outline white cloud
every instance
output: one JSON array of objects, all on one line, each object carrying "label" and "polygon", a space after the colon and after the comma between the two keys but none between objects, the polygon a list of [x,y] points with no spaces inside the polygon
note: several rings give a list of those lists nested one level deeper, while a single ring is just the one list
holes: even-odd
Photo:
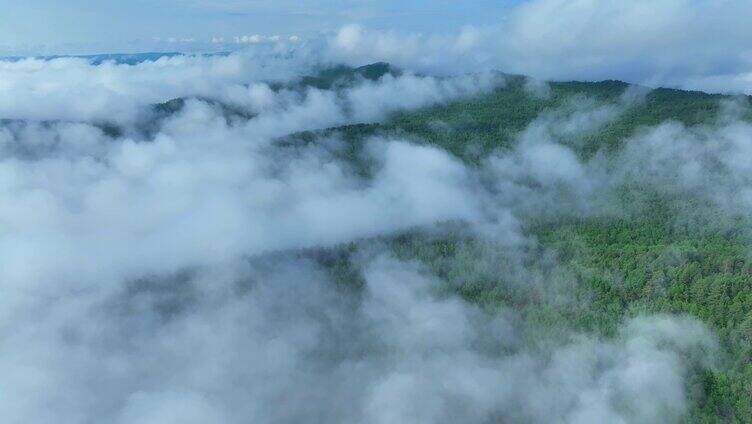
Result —
[{"label": "white cloud", "polygon": [[605,0],[529,0],[512,9],[505,20],[495,25],[467,27],[457,34],[445,33],[423,34],[393,31],[370,31],[358,25],[344,26],[333,38],[334,56],[357,63],[380,60],[417,70],[437,72],[468,72],[493,68],[512,73],[521,73],[543,79],[618,79],[655,85],[666,84],[689,88],[752,93],[752,86],[747,82],[752,71],[751,48],[746,41],[752,37],[752,31],[746,23],[752,16],[752,4],[742,0],[711,1],[705,0],[673,0],[658,2],[643,0],[624,2]]},{"label": "white cloud", "polygon": [[552,419],[574,423],[625,422],[680,422],[686,412],[686,358],[697,357],[696,366],[708,365],[716,345],[708,330],[693,319],[669,317],[637,318],[627,322],[612,341],[577,336],[548,347],[529,348],[519,342],[525,330],[517,326],[513,315],[490,321],[476,308],[458,299],[432,295],[436,282],[422,274],[418,268],[381,254],[364,262],[366,287],[362,299],[356,302],[336,290],[312,264],[302,259],[282,258],[260,263],[205,271],[187,280],[139,285],[102,300],[80,295],[52,300],[5,335],[6,344],[0,353],[4,382],[15,388],[0,400],[7,422],[85,422],[89,421],[171,423],[219,421],[228,423],[298,421],[314,416],[328,422],[419,423],[480,422],[491,419],[545,423]]},{"label": "white cloud", "polygon": [[[30,60],[0,65],[0,100],[0,113],[31,122],[6,124],[0,131],[0,270],[0,337],[0,370],[6,387],[0,405],[10,423],[93,422],[295,422],[315,418],[328,422],[479,422],[495,419],[529,422],[681,422],[691,403],[684,387],[689,370],[710,366],[716,342],[707,328],[691,318],[659,316],[629,319],[611,339],[573,334],[535,346],[513,310],[490,316],[454,295],[436,293],[442,283],[416,264],[399,261],[365,239],[448,221],[462,221],[518,255],[514,247],[523,213],[555,214],[600,212],[592,201],[621,181],[642,181],[622,168],[609,169],[599,160],[584,162],[560,140],[578,132],[596,130],[616,118],[641,97],[630,91],[619,104],[603,105],[584,99],[540,116],[521,134],[518,148],[495,155],[478,171],[442,150],[397,139],[374,137],[354,159],[370,167],[366,178],[336,155],[350,147],[334,136],[290,147],[273,140],[298,131],[383,119],[393,112],[465,98],[492,90],[502,82],[492,72],[442,79],[406,73],[335,90],[272,89],[264,80],[287,81],[331,58],[310,59],[313,50],[280,50],[278,42],[228,56],[166,58],[133,66],[106,63],[97,67],[79,59]],[[679,169],[690,190],[702,182],[690,176],[711,153],[747,185],[750,168],[742,160],[750,129],[732,118],[704,131],[723,140],[718,149],[679,143],[688,165]],[[324,247],[357,241],[365,285],[360,297],[350,298],[300,249]],[[146,105],[180,96],[208,96],[252,114],[253,118],[228,123],[218,105],[189,98],[180,112],[162,120],[148,137],[135,128]],[[653,171],[673,155],[655,140],[685,138],[691,130],[668,123],[637,137],[638,151],[625,150],[623,167],[642,155],[634,169]],[[445,46],[461,55],[472,55],[482,36],[471,29]],[[399,37],[390,34],[364,53],[398,54]],[[126,128],[123,137],[109,137],[90,122],[110,119]],[[357,36],[345,36],[344,46],[368,43],[373,34],[357,28]],[[408,41],[406,61],[413,47],[450,40],[416,36]],[[522,272],[502,262],[500,271]],[[659,174],[656,185],[675,176]],[[438,56],[429,49],[425,65]],[[38,119],[73,121],[38,123]]]}]

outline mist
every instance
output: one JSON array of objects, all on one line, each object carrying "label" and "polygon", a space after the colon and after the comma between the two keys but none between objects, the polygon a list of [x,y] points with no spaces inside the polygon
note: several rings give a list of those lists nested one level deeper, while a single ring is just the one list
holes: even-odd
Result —
[{"label": "mist", "polygon": [[[610,336],[569,329],[542,330],[526,313],[509,306],[485,308],[452,291],[467,274],[439,275],[418,260],[402,258],[388,243],[405,233],[442,234],[447,226],[482,241],[477,258],[488,263],[487,273],[506,276],[509,285],[540,291],[540,308],[562,301],[581,311],[589,304],[568,291],[574,277],[563,270],[555,256],[537,252],[538,242],[527,230],[531,225],[575,218],[626,216],[612,201],[624,185],[644,185],[674,195],[691,192],[726,212],[748,214],[752,169],[741,158],[749,151],[752,128],[730,109],[714,123],[690,128],[674,121],[640,130],[617,156],[580,157],[571,144],[576,137],[606,126],[643,101],[647,89],[632,87],[615,103],[577,96],[557,109],[545,110],[518,135],[512,149],[498,149],[476,165],[408,135],[373,134],[360,145],[327,128],[385,121],[402,112],[473,99],[506,87],[506,77],[492,71],[439,78],[408,70],[323,88],[300,86],[301,78],[325,66],[305,53],[271,50],[267,55],[183,56],[134,65],[93,64],[81,59],[27,60],[0,64],[0,130],[0,270],[0,336],[0,406],[8,423],[155,423],[332,422],[396,423],[508,422],[629,423],[682,422],[695,402],[696,373],[719,366],[717,335],[698,319],[680,314],[638,314],[624,319]],[[342,281],[325,259],[347,246],[348,280]],[[366,35],[351,27],[336,36],[341,49],[355,49]],[[157,115],[152,105],[180,98],[184,102],[173,114]],[[525,90],[544,99],[552,94],[545,82],[531,80]],[[312,131],[311,142],[294,141],[304,131]]]}]

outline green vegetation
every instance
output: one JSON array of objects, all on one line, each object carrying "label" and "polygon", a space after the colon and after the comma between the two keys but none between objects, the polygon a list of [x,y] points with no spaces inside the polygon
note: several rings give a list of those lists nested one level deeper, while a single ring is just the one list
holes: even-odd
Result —
[{"label": "green vegetation", "polygon": [[[619,216],[562,217],[554,220],[519,216],[528,245],[512,247],[499,241],[482,240],[456,223],[447,223],[445,228],[429,232],[419,229],[375,242],[385,244],[398,258],[420,262],[428,271],[447,283],[438,290],[457,293],[490,313],[510,308],[518,314],[522,323],[532,329],[528,335],[555,342],[580,332],[609,338],[626,318],[642,314],[668,313],[694,315],[718,334],[723,354],[716,369],[694,372],[689,381],[694,407],[689,418],[694,422],[752,422],[752,229],[748,218],[704,204],[703,199],[689,195],[670,198],[643,187],[627,185],[613,198],[614,208],[625,212]],[[481,97],[393,115],[384,123],[364,123],[295,134],[276,140],[277,145],[293,149],[317,142],[324,136],[342,141],[324,146],[336,158],[350,164],[355,173],[367,179],[374,167],[362,150],[372,136],[398,137],[444,149],[471,166],[479,166],[491,154],[512,151],[524,130],[540,117],[572,113],[577,105],[618,108],[618,115],[593,129],[562,136],[559,141],[571,147],[583,161],[599,155],[612,158],[641,130],[672,120],[690,127],[717,122],[727,101],[735,101],[742,119],[752,120],[751,98],[737,98],[671,89],[636,90],[637,102],[623,100],[629,85],[618,81],[550,83],[550,92],[538,96],[526,87],[525,77],[509,76],[507,85]],[[358,293],[364,282],[357,261],[358,245],[352,244],[336,248],[305,252],[327,269],[340,289]],[[398,72],[385,63],[354,69],[341,66],[300,80],[295,88],[311,86],[323,89],[339,89],[362,79],[375,79]],[[156,132],[160,120],[184,108],[185,99],[179,99],[153,106],[154,121],[145,124],[144,133]],[[229,123],[253,117],[244,111],[205,99],[222,110]],[[103,130],[112,137],[121,134],[119,128],[103,123]],[[168,303],[160,306],[168,318],[175,306]],[[7,119],[0,126],[17,125]]]},{"label": "green vegetation", "polygon": [[[423,262],[426,269],[448,283],[444,290],[456,290],[466,299],[490,311],[514,307],[525,323],[551,335],[564,337],[572,331],[611,336],[625,318],[641,314],[665,313],[690,314],[706,323],[718,334],[724,354],[716,369],[697,372],[690,378],[690,389],[695,405],[690,417],[693,422],[752,422],[752,263],[749,221],[732,213],[703,206],[701,200],[692,197],[667,199],[638,187],[625,187],[618,207],[629,211],[624,216],[579,218],[526,223],[525,234],[536,243],[514,252],[502,244],[482,241],[457,228],[430,234],[417,230],[385,241],[397,257]],[[507,86],[481,98],[396,114],[385,124],[362,124],[294,135],[278,142],[290,145],[314,142],[318,136],[338,136],[345,142],[337,154],[368,176],[368,164],[362,163],[361,149],[367,138],[374,135],[399,136],[445,149],[470,164],[479,164],[490,152],[510,150],[524,129],[543,113],[564,109],[573,101],[595,101],[599,104],[618,105],[628,85],[612,81],[597,83],[563,82],[551,84],[550,96],[536,97],[526,89],[523,77],[513,77]],[[724,96],[660,88],[644,94],[644,99],[628,106],[617,118],[592,131],[579,134],[571,142],[582,159],[598,154],[613,155],[639,130],[668,121],[679,121],[688,127],[715,122],[723,109]],[[355,247],[345,246],[319,255],[343,287],[359,287],[361,279],[351,255]],[[741,116],[750,119],[749,97],[737,101],[746,109]],[[522,256],[522,264],[513,261]],[[678,216],[690,219],[680,222]]]},{"label": "green vegetation", "polygon": [[[550,96],[542,98],[532,95],[524,86],[524,80],[514,76],[507,85],[491,94],[480,98],[444,105],[440,105],[414,112],[399,113],[386,123],[378,125],[353,125],[324,131],[324,134],[338,133],[347,139],[352,140],[375,134],[404,136],[443,148],[464,159],[473,161],[483,157],[492,150],[508,148],[512,146],[517,135],[543,112],[560,108],[577,97],[584,97],[608,104],[616,104],[628,86],[625,82],[611,81],[595,83],[568,82],[552,83]],[[658,124],[667,120],[675,120],[690,126],[710,121],[718,115],[724,96],[668,89],[656,89],[646,94],[645,99],[630,107],[619,120],[609,123],[596,133],[585,135],[582,155],[591,155],[600,148],[616,149],[624,139],[633,134],[637,128]]]},{"label": "green vegetation", "polygon": [[[352,68],[344,65],[337,66],[332,68],[323,69],[315,75],[309,76],[304,76],[295,87],[299,88],[312,87],[323,90],[349,86],[362,79],[374,81],[379,79],[388,74],[395,76],[401,75],[400,71],[395,69],[390,65],[386,63],[376,63],[356,68]],[[276,86],[276,88],[281,88],[281,86]]]}]

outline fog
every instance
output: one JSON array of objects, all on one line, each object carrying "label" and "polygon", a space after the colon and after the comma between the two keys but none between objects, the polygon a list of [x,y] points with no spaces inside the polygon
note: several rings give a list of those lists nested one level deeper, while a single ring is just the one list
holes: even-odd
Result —
[{"label": "fog", "polygon": [[[469,233],[502,247],[504,261],[494,272],[508,273],[516,284],[534,283],[552,294],[569,283],[566,274],[538,275],[525,267],[525,246],[537,243],[523,230],[527,220],[615,214],[607,200],[622,184],[650,184],[661,190],[708,190],[706,179],[730,173],[729,184],[711,194],[720,207],[746,207],[751,168],[739,158],[748,150],[750,127],[728,114],[716,124],[690,129],[671,122],[641,132],[617,160],[577,157],[566,137],[600,128],[642,100],[639,89],[628,90],[620,101],[611,105],[580,97],[558,110],[544,112],[521,133],[515,149],[497,152],[475,167],[439,148],[394,136],[371,136],[352,161],[340,157],[350,142],[333,134],[317,134],[311,143],[286,145],[277,138],[303,131],[388,119],[392,113],[471,98],[504,86],[504,79],[494,72],[442,78],[407,72],[328,89],[294,87],[300,76],[321,66],[303,53],[286,56],[272,50],[269,58],[243,54],[166,58],[137,65],[92,64],[79,59],[33,60],[0,64],[0,117],[14,119],[0,128],[0,270],[0,336],[0,406],[8,423],[142,423],[351,422],[384,423],[518,422],[627,423],[680,422],[693,403],[687,377],[696,370],[715,367],[716,336],[696,319],[682,316],[637,316],[622,323],[613,338],[575,332],[553,335],[533,327],[513,308],[488,311],[445,289],[448,284],[417,261],[399,259],[384,240],[407,231],[440,231],[446,223],[459,223]],[[342,287],[313,253],[351,244],[363,287]],[[181,110],[156,120],[150,105],[181,97],[186,99]],[[248,118],[228,119],[215,101],[242,109]],[[528,86],[534,96],[550,95],[544,82]],[[113,122],[123,130],[115,135],[102,130],[101,122]],[[362,34],[339,34],[343,48]],[[138,125],[155,118],[155,131],[143,132]],[[698,142],[705,137],[722,140],[712,147]],[[731,193],[732,184],[746,189],[739,198]],[[663,166],[681,157],[682,166]]]}]

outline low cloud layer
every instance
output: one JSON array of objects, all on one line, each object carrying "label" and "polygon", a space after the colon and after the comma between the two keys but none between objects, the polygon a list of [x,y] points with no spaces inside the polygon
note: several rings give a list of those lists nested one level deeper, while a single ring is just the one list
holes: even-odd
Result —
[{"label": "low cloud layer", "polygon": [[[301,96],[291,93],[272,93],[267,86],[253,86],[245,92],[249,103],[258,103],[257,117],[241,125],[230,126],[213,106],[197,100],[188,101],[181,112],[167,120],[152,141],[125,138],[114,140],[95,127],[84,123],[16,123],[0,131],[0,146],[4,156],[0,168],[2,191],[7,199],[0,211],[6,229],[1,243],[6,251],[4,284],[17,289],[47,291],[46,286],[54,279],[56,288],[66,291],[68,283],[83,287],[103,280],[135,278],[142,274],[171,272],[194,265],[215,263],[273,250],[332,245],[444,220],[478,218],[480,211],[472,190],[470,173],[458,160],[441,151],[396,140],[375,140],[361,155],[377,169],[372,179],[365,181],[325,149],[340,149],[342,142],[335,139],[298,148],[285,149],[272,143],[273,138],[294,132],[345,123],[353,119],[375,119],[406,105],[418,106],[488,89],[490,82],[470,78],[444,81],[407,76],[396,79],[388,76],[378,83],[364,83],[339,95],[328,91],[312,90]],[[413,93],[405,102],[396,102],[388,94],[400,91]],[[393,207],[375,213],[389,203]]]},{"label": "low cloud layer", "polygon": [[632,423],[679,422],[688,408],[684,383],[688,364],[706,366],[714,349],[713,338],[696,320],[667,317],[641,318],[627,322],[616,339],[604,342],[582,336],[552,348],[527,346],[512,310],[491,320],[474,307],[454,298],[444,299],[431,295],[437,282],[422,275],[416,265],[402,263],[384,255],[365,261],[366,291],[358,302],[333,289],[320,270],[306,261],[285,259],[204,271],[188,279],[148,281],[98,302],[79,294],[51,300],[29,321],[4,334],[11,347],[2,350],[4,385],[14,387],[3,399],[7,422],[117,422],[121,423],[292,422],[307,421],[384,423],[399,422],[433,423],[502,421],[595,423],[604,421]]},{"label": "low cloud layer", "polygon": [[[504,85],[496,73],[479,73],[461,77],[435,78],[407,72],[329,89],[295,87],[300,73],[318,68],[322,63],[271,53],[270,62],[256,62],[250,53],[225,56],[166,58],[137,65],[91,64],[79,59],[31,60],[0,64],[0,98],[19,99],[17,103],[0,103],[0,115],[10,119],[0,129],[0,266],[2,270],[0,309],[1,408],[10,423],[117,423],[298,422],[302,421],[387,423],[398,422],[680,422],[694,401],[686,386],[693,371],[712,366],[715,338],[698,320],[673,316],[639,317],[624,322],[615,337],[606,339],[576,332],[552,339],[535,333],[515,310],[486,311],[440,288],[447,284],[417,263],[400,260],[376,239],[415,229],[431,230],[443,222],[461,222],[473,233],[514,250],[514,243],[527,240],[522,228],[525,218],[606,213],[597,200],[625,182],[643,183],[626,168],[606,167],[604,158],[580,159],[566,143],[570,135],[600,128],[642,100],[639,92],[628,91],[620,102],[605,105],[583,98],[556,111],[546,111],[519,135],[519,145],[473,167],[441,149],[390,136],[370,137],[358,151],[336,135],[317,135],[312,142],[282,142],[279,138],[301,131],[387,119],[391,113],[474,97]],[[623,152],[624,166],[660,170],[665,134],[684,140],[686,134],[726,139],[716,156],[744,182],[749,169],[728,150],[745,151],[748,127],[731,118],[707,129],[690,129],[668,123],[635,136],[635,149]],[[352,242],[364,286],[360,291],[338,287],[325,267],[304,254]],[[153,132],[137,128],[154,113],[151,104],[186,97],[179,111],[159,119]],[[687,155],[699,162],[710,153],[687,139]],[[220,104],[241,110],[245,117],[229,120]],[[114,135],[102,129],[102,121],[118,125],[122,131]],[[533,95],[548,96],[545,85],[530,85]]]},{"label": "low cloud layer", "polygon": [[645,93],[641,88],[628,88],[619,102],[603,104],[586,98],[577,98],[557,110],[544,112],[519,134],[517,144],[511,152],[505,151],[488,157],[484,169],[499,198],[519,216],[532,216],[546,220],[592,216],[624,217],[626,213],[640,213],[641,203],[625,210],[618,199],[620,189],[627,187],[641,187],[643,191],[658,195],[666,199],[684,199],[685,204],[675,211],[677,224],[700,220],[703,224],[692,228],[718,229],[707,218],[721,210],[723,215],[750,219],[752,169],[744,159],[752,148],[752,126],[741,116],[746,107],[738,101],[725,100],[718,117],[707,123],[689,127],[677,121],[667,121],[655,126],[638,129],[630,138],[620,141],[624,145],[619,151],[609,155],[600,152],[589,158],[581,158],[578,154],[577,140],[617,120],[633,106],[640,103]]}]

